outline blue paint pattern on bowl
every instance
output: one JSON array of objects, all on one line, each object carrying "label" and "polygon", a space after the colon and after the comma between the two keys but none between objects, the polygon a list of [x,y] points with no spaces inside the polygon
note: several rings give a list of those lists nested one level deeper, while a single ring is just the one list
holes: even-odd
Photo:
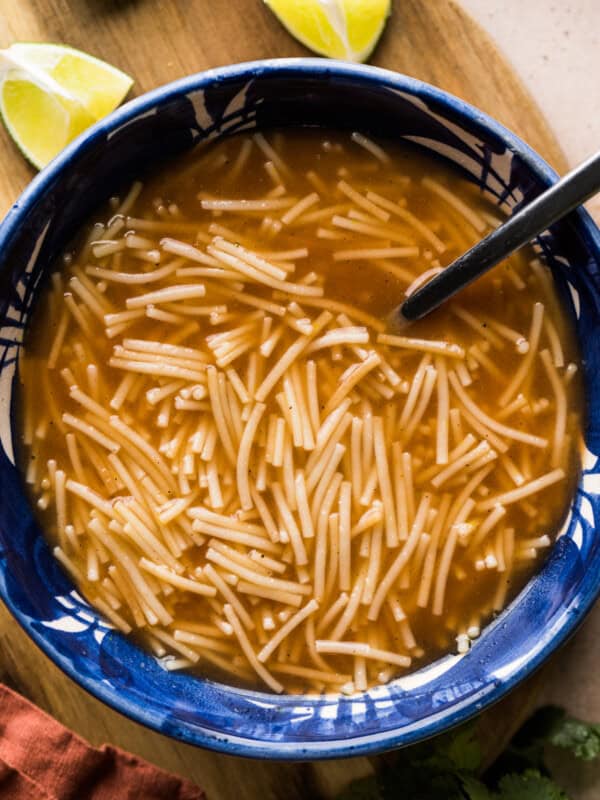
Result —
[{"label": "blue paint pattern on bowl", "polygon": [[536,246],[552,269],[561,294],[574,319],[584,359],[588,413],[582,475],[563,530],[542,570],[482,635],[466,656],[450,655],[410,675],[353,697],[275,696],[165,671],[154,658],[117,632],[79,595],[52,555],[27,501],[21,476],[13,462],[19,349],[30,309],[50,265],[96,206],[145,166],[190,148],[197,142],[248,129],[308,125],[358,130],[370,136],[408,140],[450,162],[506,211],[517,209],[555,180],[557,176],[527,145],[486,115],[454,97],[413,79],[379,69],[316,59],[295,59],[249,63],[213,70],[170,84],[125,105],[79,138],[31,183],[0,226],[0,594],[22,627],[60,668],[99,699],[141,723],[187,742],[234,754],[275,759],[314,759],[373,753],[418,741],[455,725],[496,701],[543,662],[574,629],[600,591],[600,337],[600,234],[585,212],[579,211],[540,237]]}]

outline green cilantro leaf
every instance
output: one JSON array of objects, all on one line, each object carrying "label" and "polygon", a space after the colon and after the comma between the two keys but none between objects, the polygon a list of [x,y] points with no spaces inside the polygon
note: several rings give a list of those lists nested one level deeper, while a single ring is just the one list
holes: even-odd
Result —
[{"label": "green cilantro leaf", "polygon": [[600,725],[585,722],[567,715],[563,709],[553,706],[547,706],[538,710],[521,728],[512,741],[509,750],[513,755],[517,755],[523,760],[527,760],[532,766],[541,767],[543,760],[543,745],[550,744],[568,750],[575,756],[584,760],[591,760],[600,756]]},{"label": "green cilantro leaf", "polygon": [[437,754],[447,759],[455,770],[476,773],[481,765],[481,748],[477,738],[475,725],[471,724],[460,728],[448,736],[443,738],[436,747]]},{"label": "green cilantro leaf", "polygon": [[586,760],[592,760],[600,756],[600,725],[583,722],[575,718],[564,716],[564,718],[555,724],[552,729],[548,740],[550,744],[568,750],[579,759]]},{"label": "green cilantro leaf", "polygon": [[[336,800],[399,800],[405,798],[412,800],[466,800],[461,788],[460,782],[454,773],[425,768],[423,762],[417,761],[410,763],[408,759],[404,761],[401,756],[397,764],[391,767],[384,767],[378,775],[354,781],[339,796]],[[473,800],[489,800],[485,796]]]},{"label": "green cilantro leaf", "polygon": [[578,758],[589,760],[600,756],[600,725],[586,723],[566,715],[562,709],[550,706],[540,709],[525,723],[499,758],[484,774],[480,774],[482,760],[476,725],[470,724],[443,736],[397,752],[379,771],[377,775],[354,782],[347,787],[338,800],[475,800],[569,800],[566,794],[552,779],[544,763],[544,749],[548,744],[565,749]]},{"label": "green cilantro leaf", "polygon": [[506,775],[499,781],[499,794],[492,796],[500,800],[569,800],[567,796],[553,781],[536,770],[528,770],[523,773]]}]

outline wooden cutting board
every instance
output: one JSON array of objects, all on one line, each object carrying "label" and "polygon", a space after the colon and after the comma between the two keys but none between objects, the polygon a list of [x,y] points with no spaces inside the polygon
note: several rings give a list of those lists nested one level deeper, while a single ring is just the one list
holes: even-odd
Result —
[{"label": "wooden cutting board", "polygon": [[[89,52],[125,70],[134,77],[136,94],[177,78],[210,67],[253,59],[307,55],[307,51],[288,35],[260,0],[19,0],[0,0],[0,48],[16,40],[66,43]],[[146,729],[113,712],[67,679],[32,643],[0,603],[0,678],[95,744],[111,742],[139,754],[161,766],[196,781],[206,789],[211,800],[287,800],[328,797],[351,776],[371,769],[366,758],[315,765],[271,764],[218,755],[178,743]],[[395,0],[394,11],[371,62],[431,82],[484,109],[527,140],[559,171],[565,168],[565,159],[530,96],[484,32],[452,0]],[[4,131],[0,127],[0,213],[4,213],[34,174]],[[486,726],[491,750],[501,743],[531,699],[530,684],[494,708]]]}]

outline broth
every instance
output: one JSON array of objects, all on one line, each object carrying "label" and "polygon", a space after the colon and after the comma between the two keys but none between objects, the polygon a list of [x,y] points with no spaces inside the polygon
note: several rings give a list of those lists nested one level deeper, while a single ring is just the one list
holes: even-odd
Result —
[{"label": "broth", "polygon": [[574,335],[556,299],[550,275],[531,251],[522,250],[400,337],[387,330],[385,317],[406,293],[441,269],[501,220],[475,187],[417,151],[385,143],[385,149],[357,134],[303,130],[236,136],[192,152],[113,200],[59,265],[32,321],[20,367],[22,387],[21,462],[40,520],[60,560],[85,596],[124,632],[132,631],[171,669],[189,668],[233,682],[289,691],[361,691],[451,651],[466,652],[483,627],[529,579],[556,535],[575,486],[582,408]]}]

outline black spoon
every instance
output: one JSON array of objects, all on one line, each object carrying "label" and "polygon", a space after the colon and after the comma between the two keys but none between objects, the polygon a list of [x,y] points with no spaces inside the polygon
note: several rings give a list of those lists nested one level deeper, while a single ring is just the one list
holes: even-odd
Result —
[{"label": "black spoon", "polygon": [[421,319],[519,248],[529,243],[539,234],[600,190],[600,151],[570,172],[445,268],[443,271],[413,293],[390,314],[391,327],[403,327],[408,323]]}]

